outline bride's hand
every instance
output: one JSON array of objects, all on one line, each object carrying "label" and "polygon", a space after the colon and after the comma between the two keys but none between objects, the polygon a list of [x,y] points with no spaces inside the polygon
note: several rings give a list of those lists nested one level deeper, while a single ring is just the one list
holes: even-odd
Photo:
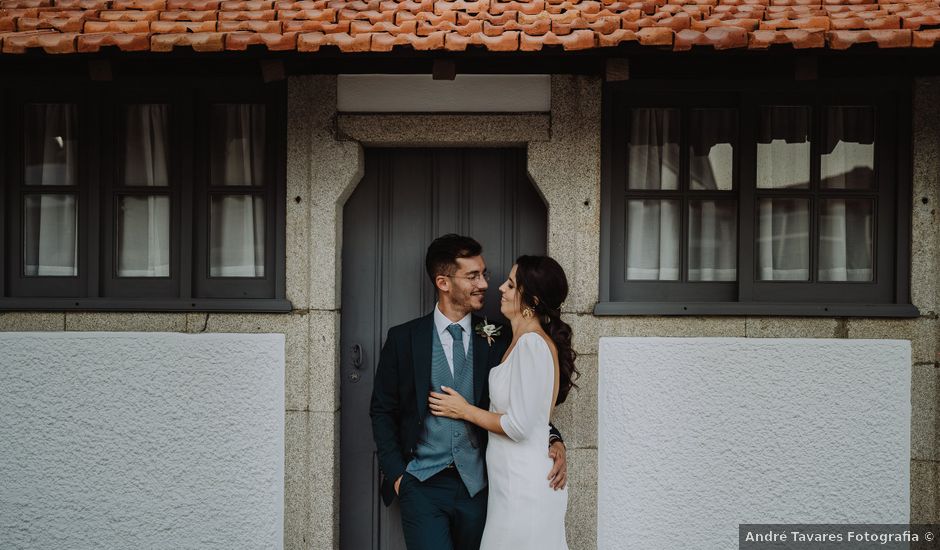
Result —
[{"label": "bride's hand", "polygon": [[469,405],[462,395],[455,390],[445,386],[440,386],[444,393],[430,392],[428,402],[432,414],[456,419],[464,419],[464,416],[468,409]]}]

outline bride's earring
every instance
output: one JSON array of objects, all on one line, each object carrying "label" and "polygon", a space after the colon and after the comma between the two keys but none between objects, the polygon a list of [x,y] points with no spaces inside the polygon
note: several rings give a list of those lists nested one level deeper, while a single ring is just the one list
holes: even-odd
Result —
[{"label": "bride's earring", "polygon": [[522,313],[523,318],[528,319],[533,316],[533,311],[530,307],[527,307],[523,308]]}]

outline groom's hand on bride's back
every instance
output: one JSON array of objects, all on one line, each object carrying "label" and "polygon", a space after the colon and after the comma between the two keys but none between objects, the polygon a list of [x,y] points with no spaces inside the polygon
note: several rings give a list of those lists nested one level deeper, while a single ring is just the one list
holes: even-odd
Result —
[{"label": "groom's hand on bride's back", "polygon": [[548,478],[551,487],[556,490],[560,490],[565,488],[567,480],[566,447],[562,441],[556,440],[550,445],[548,453],[549,457],[553,459],[553,467],[549,473]]},{"label": "groom's hand on bride's back", "polygon": [[399,489],[401,481],[402,481],[403,475],[396,480],[394,484],[394,488],[396,495],[399,495]]}]

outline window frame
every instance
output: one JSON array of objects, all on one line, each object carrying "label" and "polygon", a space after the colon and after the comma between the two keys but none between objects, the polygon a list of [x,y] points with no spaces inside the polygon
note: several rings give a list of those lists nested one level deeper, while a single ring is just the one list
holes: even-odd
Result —
[{"label": "window frame", "polygon": [[[127,77],[116,81],[93,82],[84,78],[52,77],[14,79],[0,87],[0,145],[0,240],[5,252],[0,259],[0,311],[211,311],[289,312],[293,307],[286,297],[286,81],[264,83],[257,77],[211,75],[196,77]],[[226,90],[236,90],[239,98],[268,105],[266,146],[271,176],[267,179],[265,213],[266,221],[265,288],[245,290],[242,281],[213,281],[197,290],[194,254],[200,226],[207,230],[209,219],[197,217],[197,189],[206,183],[199,180],[209,162],[197,141],[206,131],[197,112],[200,98],[227,94]],[[79,195],[79,277],[17,277],[22,261],[21,212],[13,213],[15,201],[22,201],[22,141],[17,134],[23,131],[22,104],[53,101],[78,104],[80,143],[79,185],[72,191]],[[148,194],[142,186],[122,189],[123,153],[120,142],[124,132],[122,106],[126,104],[166,103],[170,109],[170,189],[149,194],[170,194],[170,277],[116,277],[117,197],[124,194]],[[62,280],[79,279],[63,291]],[[24,284],[16,279],[43,279]]]},{"label": "window frame", "polygon": [[[911,185],[910,82],[902,79],[878,80],[849,79],[834,81],[707,81],[643,80],[605,83],[603,93],[600,300],[593,312],[598,315],[764,315],[917,317],[918,311],[910,302],[910,233]],[[715,289],[718,282],[646,281],[618,279],[625,270],[625,198],[637,193],[626,189],[628,119],[631,108],[649,106],[687,109],[730,106],[738,109],[739,127],[734,163],[734,198],[738,205],[737,281],[730,296]],[[876,279],[872,283],[831,281],[817,281],[819,238],[815,225],[820,197],[877,196],[873,241]],[[824,105],[874,105],[876,109],[876,190],[824,190],[819,188],[819,151]],[[757,115],[759,106],[769,104],[812,105],[811,188],[795,190],[756,190]],[[758,196],[775,195],[811,196],[811,282],[758,281],[756,275]],[[655,191],[665,199],[668,192],[682,197],[681,279],[686,277],[688,200],[700,193],[683,187],[688,181],[688,115],[680,120],[681,183],[678,192]],[[870,300],[873,290],[880,299]]]}]

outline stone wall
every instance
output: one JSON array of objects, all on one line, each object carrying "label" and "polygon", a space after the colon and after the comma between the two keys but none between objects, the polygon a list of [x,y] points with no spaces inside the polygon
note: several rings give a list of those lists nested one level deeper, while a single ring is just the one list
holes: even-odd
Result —
[{"label": "stone wall", "polygon": [[936,123],[940,101],[940,79],[919,80],[915,92],[912,295],[922,317],[914,319],[751,317],[596,317],[591,313],[598,298],[600,223],[600,163],[601,79],[595,77],[553,76],[551,115],[336,115],[336,78],[328,76],[302,76],[289,78],[287,196],[287,296],[295,308],[290,314],[118,313],[0,313],[0,331],[67,330],[217,332],[273,332],[286,334],[286,380],[285,547],[328,549],[338,547],[339,417],[338,365],[343,205],[363,174],[363,145],[527,146],[529,175],[549,207],[549,251],[568,272],[572,290],[563,312],[575,332],[575,347],[579,354],[580,386],[556,412],[556,422],[568,441],[571,484],[568,524],[572,548],[592,549],[596,547],[597,381],[597,345],[600,336],[700,336],[871,338],[911,339],[912,343],[911,518],[916,521],[940,521],[940,446],[938,442],[938,302],[940,298],[937,209],[940,200],[940,134]]}]

